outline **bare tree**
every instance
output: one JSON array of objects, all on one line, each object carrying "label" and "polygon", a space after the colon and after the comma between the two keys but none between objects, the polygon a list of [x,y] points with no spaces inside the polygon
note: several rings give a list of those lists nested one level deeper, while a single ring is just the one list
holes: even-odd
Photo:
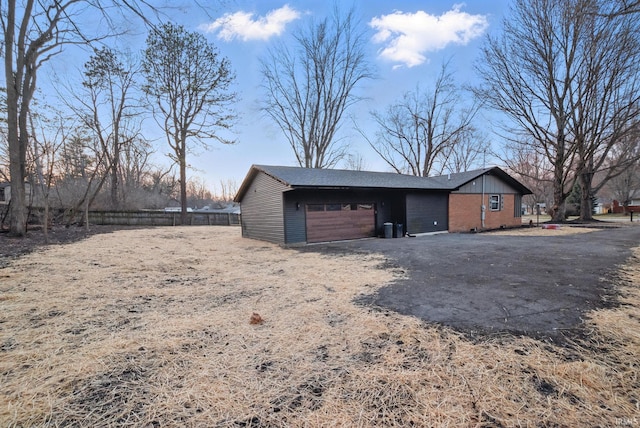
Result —
[{"label": "bare tree", "polygon": [[172,166],[170,169],[152,168],[147,177],[145,186],[152,202],[151,205],[155,204],[155,208],[166,206],[168,201],[178,201],[180,194],[180,185],[179,180],[176,176]]},{"label": "bare tree", "polygon": [[84,224],[89,229],[88,216],[89,208],[99,195],[109,176],[108,172],[109,168],[105,153],[99,140],[95,138],[90,131],[81,126],[69,137],[64,140],[62,148],[63,163],[62,161],[63,174],[56,187],[61,203],[65,208],[67,213],[67,224],[76,223],[80,225]]},{"label": "bare tree", "polygon": [[268,55],[262,62],[265,95],[263,109],[280,127],[289,143],[300,166],[310,168],[327,168],[335,166],[346,154],[345,148],[337,143],[336,134],[342,122],[345,111],[360,99],[355,93],[355,88],[361,81],[372,77],[370,66],[366,59],[365,52],[366,36],[352,10],[343,15],[336,7],[332,17],[310,25],[295,35],[296,48],[293,52],[283,45],[270,51]]},{"label": "bare tree", "polygon": [[52,188],[56,181],[56,167],[59,159],[58,153],[68,136],[67,133],[69,126],[68,122],[59,111],[53,118],[49,120],[31,112],[29,116],[32,143],[31,152],[34,164],[35,177],[29,181],[32,183],[32,192],[38,199],[37,206],[43,208],[42,224],[45,242],[49,242],[48,234],[50,218],[50,196]]},{"label": "bare tree", "polygon": [[506,149],[506,155],[502,157],[502,161],[506,164],[508,170],[526,186],[532,191],[532,195],[525,195],[524,200],[533,212],[541,203],[548,207],[553,200],[553,169],[545,155],[537,151],[535,147],[525,142],[519,142],[508,145]]},{"label": "bare tree", "polygon": [[138,5],[147,5],[146,0],[103,0],[82,1],[78,0],[7,0],[0,3],[0,23],[3,33],[4,76],[6,81],[7,129],[7,137],[10,161],[11,195],[10,230],[13,235],[22,236],[26,233],[27,212],[24,180],[26,176],[26,155],[29,144],[28,115],[36,87],[38,70],[53,56],[61,52],[65,44],[74,43],[90,43],[106,36],[106,34],[90,36],[79,26],[79,16],[83,13],[89,11],[102,14],[108,23],[114,22],[115,15],[123,10],[130,12],[146,21],[145,14]]},{"label": "bare tree", "polygon": [[489,36],[482,51],[482,60],[476,68],[484,85],[476,90],[476,94],[490,106],[504,113],[509,121],[503,124],[505,138],[510,142],[529,141],[539,148],[553,168],[553,204],[549,209],[554,221],[563,221],[565,214],[564,203],[573,186],[572,166],[576,150],[571,138],[569,126],[571,111],[570,94],[578,71],[581,65],[577,57],[582,33],[581,22],[575,20],[574,0],[515,0],[511,15],[504,20],[502,36]]},{"label": "bare tree", "polygon": [[[615,177],[640,161],[640,153],[627,153],[623,156],[613,157],[609,156],[612,149],[631,138],[634,142],[639,135],[640,125],[640,14],[627,14],[609,18],[598,13],[606,8],[609,2],[605,0],[586,0],[576,2],[582,7],[575,13],[580,15],[576,20],[584,20],[584,32],[577,57],[581,59],[581,66],[577,73],[569,97],[571,103],[570,128],[577,154],[576,172],[581,191],[580,208],[580,220],[592,220],[592,203],[594,196],[611,178]],[[594,183],[594,177],[600,171],[604,171],[598,183]]]},{"label": "bare tree", "polygon": [[564,202],[578,180],[582,190],[580,217],[585,220],[591,219],[593,194],[609,179],[622,172],[629,164],[607,165],[608,172],[598,186],[593,186],[593,176],[605,166],[609,151],[619,140],[632,131],[638,116],[638,66],[640,58],[638,16],[634,14],[608,16],[605,12],[611,9],[612,2],[608,0],[516,0],[511,17],[505,18],[503,35],[499,38],[489,38],[483,52],[483,63],[477,68],[484,81],[484,87],[476,92],[493,107],[505,113],[511,121],[505,127],[511,141],[523,140],[532,142],[553,166],[554,199],[551,213],[554,221],[562,221],[564,217]]},{"label": "bare tree", "polygon": [[143,70],[147,80],[145,91],[155,107],[154,116],[166,135],[167,141],[173,152],[170,157],[179,166],[181,203],[181,222],[186,225],[187,217],[187,182],[186,177],[188,142],[194,140],[207,147],[205,139],[211,139],[226,144],[234,143],[217,133],[221,130],[230,129],[236,116],[229,108],[237,95],[229,90],[234,78],[228,59],[220,56],[215,47],[207,41],[203,35],[186,31],[184,27],[168,23],[149,35],[143,61]]},{"label": "bare tree", "polygon": [[444,153],[444,160],[442,163],[445,171],[452,173],[457,173],[471,170],[475,168],[483,167],[485,165],[486,155],[490,150],[490,146],[487,140],[480,134],[475,126],[470,126],[466,132],[461,132],[457,139],[453,143]]},{"label": "bare tree", "polygon": [[225,180],[220,180],[220,193],[216,197],[223,202],[232,202],[239,188],[238,184],[235,180],[231,179]]},{"label": "bare tree", "polygon": [[150,162],[154,150],[149,142],[141,136],[140,137],[131,139],[122,149],[119,173],[122,183],[122,203],[124,208],[129,209],[151,208],[153,207],[145,205],[148,201],[144,199],[145,187],[155,167]]},{"label": "bare tree", "polygon": [[104,47],[96,50],[85,65],[84,79],[82,83],[84,90],[71,97],[70,107],[78,116],[86,128],[92,131],[103,153],[110,182],[111,207],[115,209],[121,207],[125,198],[121,188],[121,164],[124,151],[138,139],[141,125],[142,113],[134,93],[139,66],[130,56],[125,56],[123,61],[112,48]]},{"label": "bare tree", "polygon": [[478,107],[460,108],[461,98],[459,89],[455,84],[453,76],[448,70],[450,63],[444,63],[431,91],[421,91],[419,87],[414,91],[406,93],[400,101],[387,107],[383,112],[373,111],[372,116],[378,127],[375,138],[371,140],[361,131],[363,136],[386,163],[398,173],[406,173],[417,176],[425,176],[443,174],[459,145],[466,144],[478,147],[482,153],[483,146],[476,143],[476,131],[472,124]]},{"label": "bare tree", "polygon": [[345,165],[346,169],[356,171],[363,171],[367,169],[367,164],[366,162],[360,153],[350,153],[346,156]]},{"label": "bare tree", "polygon": [[206,182],[203,178],[198,176],[194,176],[189,179],[187,188],[188,198],[190,206],[197,208],[201,208],[204,206],[208,205],[210,206],[213,202],[213,195],[207,186]]}]

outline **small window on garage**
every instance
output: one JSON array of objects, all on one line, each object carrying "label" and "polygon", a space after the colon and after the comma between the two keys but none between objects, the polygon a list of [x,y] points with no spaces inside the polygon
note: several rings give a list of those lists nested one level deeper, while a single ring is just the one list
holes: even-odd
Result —
[{"label": "small window on garage", "polygon": [[312,212],[317,212],[324,211],[324,204],[308,204],[307,207],[307,211]]},{"label": "small window on garage", "polygon": [[489,200],[489,207],[491,211],[499,211],[501,208],[501,195],[490,195]]},{"label": "small window on garage", "polygon": [[326,204],[326,211],[341,211],[343,205],[341,204]]},{"label": "small window on garage", "polygon": [[358,210],[372,210],[373,208],[373,204],[358,204]]},{"label": "small window on garage", "polygon": [[353,209],[352,206],[352,204],[342,204],[342,211],[349,211]]}]

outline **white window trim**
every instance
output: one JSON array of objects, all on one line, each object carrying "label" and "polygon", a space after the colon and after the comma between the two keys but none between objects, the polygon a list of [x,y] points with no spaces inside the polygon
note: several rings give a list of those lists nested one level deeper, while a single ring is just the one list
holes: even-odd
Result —
[{"label": "white window trim", "polygon": [[[491,194],[493,195],[489,195],[489,207],[490,211],[501,211],[502,207],[502,196],[498,194]],[[492,202],[493,197],[498,199],[495,202],[496,207],[494,209],[494,202]]]}]

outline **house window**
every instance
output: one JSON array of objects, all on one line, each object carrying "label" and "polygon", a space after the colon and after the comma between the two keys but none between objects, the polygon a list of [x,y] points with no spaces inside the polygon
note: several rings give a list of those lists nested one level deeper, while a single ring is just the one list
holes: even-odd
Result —
[{"label": "house window", "polygon": [[307,207],[307,211],[312,212],[324,211],[324,204],[308,204]]},{"label": "house window", "polygon": [[501,196],[499,195],[490,195],[489,198],[489,207],[491,211],[497,211],[501,210]]}]

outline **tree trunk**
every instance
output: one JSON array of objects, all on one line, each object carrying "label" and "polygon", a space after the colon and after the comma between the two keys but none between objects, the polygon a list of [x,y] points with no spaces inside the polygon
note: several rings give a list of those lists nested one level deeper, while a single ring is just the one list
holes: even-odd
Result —
[{"label": "tree trunk", "polygon": [[27,213],[24,181],[25,173],[26,150],[20,147],[21,143],[18,124],[19,120],[19,84],[16,80],[16,74],[13,69],[13,60],[15,16],[15,2],[9,2],[9,8],[5,33],[4,60],[6,84],[7,126],[7,135],[10,163],[11,203],[9,210],[9,217],[10,233],[15,236],[24,236],[26,232]]},{"label": "tree trunk", "polygon": [[27,213],[26,202],[26,194],[24,182],[21,175],[21,169],[17,167],[16,168],[12,162],[11,167],[11,203],[9,215],[10,234],[13,236],[24,236],[26,233]]},{"label": "tree trunk", "polygon": [[88,199],[85,205],[84,215],[85,219],[85,230],[88,231],[89,231],[89,202]]},{"label": "tree trunk", "polygon": [[592,194],[591,187],[591,178],[594,175],[588,172],[583,172],[579,178],[579,182],[581,190],[580,213],[580,221],[589,221],[593,220],[593,203],[591,195]]},{"label": "tree trunk", "polygon": [[180,217],[182,226],[187,224],[187,194],[186,171],[186,160],[184,154],[180,159],[180,189],[181,211],[181,215]]},{"label": "tree trunk", "polygon": [[48,194],[44,199],[44,211],[43,230],[45,242],[47,244],[49,244],[49,236],[48,232],[49,228],[49,205]]},{"label": "tree trunk", "polygon": [[121,206],[119,199],[119,188],[120,184],[119,180],[120,154],[120,142],[117,136],[113,146],[113,157],[111,161],[111,190],[110,188],[111,195],[112,209],[119,209]]},{"label": "tree trunk", "polygon": [[566,210],[565,203],[565,198],[563,174],[563,169],[561,163],[560,165],[556,162],[554,173],[553,190],[554,201],[550,211],[551,219],[554,222],[564,222]]},{"label": "tree trunk", "polygon": [[111,199],[112,209],[119,209],[120,205],[118,199],[118,189],[119,183],[118,179],[117,166],[115,163],[111,168],[111,186],[110,193]]},{"label": "tree trunk", "polygon": [[[11,190],[11,196],[12,204],[10,214],[10,233],[14,236],[22,236],[26,235],[27,216],[28,218],[26,191],[25,187],[26,167],[26,144],[28,144],[27,138],[26,121],[15,109],[15,117],[8,117],[8,134],[10,158]],[[15,97],[17,96],[16,92],[12,91]]]}]

